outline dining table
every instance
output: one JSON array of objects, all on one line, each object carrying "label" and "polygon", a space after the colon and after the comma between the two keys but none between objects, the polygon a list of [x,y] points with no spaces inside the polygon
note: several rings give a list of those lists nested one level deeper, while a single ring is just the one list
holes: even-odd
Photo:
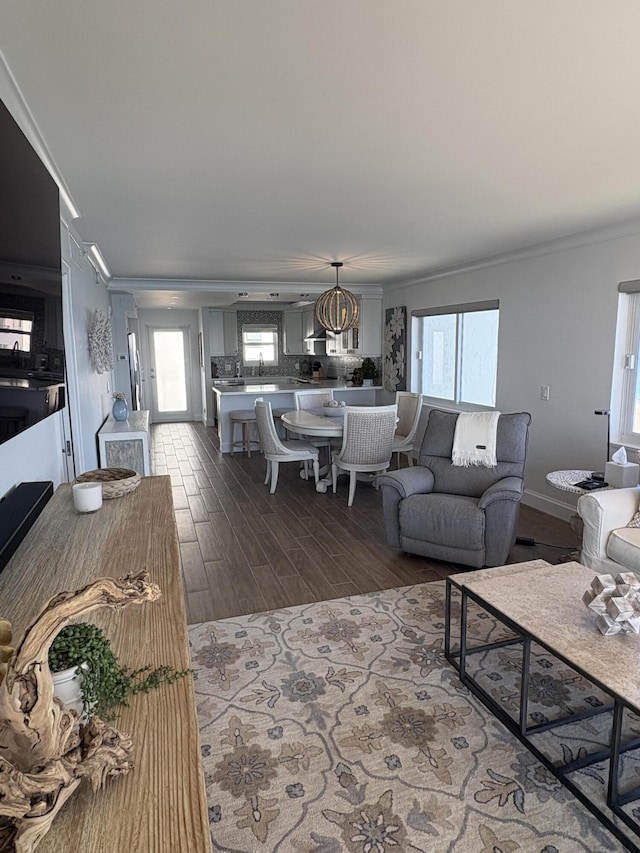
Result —
[{"label": "dining table", "polygon": [[[280,419],[287,431],[304,436],[330,438],[341,438],[343,433],[345,407],[324,407],[320,409],[297,410],[283,413]],[[326,493],[332,482],[330,465],[321,468],[321,477],[316,486],[316,490],[320,493]],[[306,470],[301,469],[301,477],[306,479]]]}]

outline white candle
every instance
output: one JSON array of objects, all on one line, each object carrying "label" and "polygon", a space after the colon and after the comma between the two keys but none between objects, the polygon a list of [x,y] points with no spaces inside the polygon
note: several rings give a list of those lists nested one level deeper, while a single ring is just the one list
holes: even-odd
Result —
[{"label": "white candle", "polygon": [[75,510],[79,513],[90,513],[99,510],[102,506],[102,483],[77,483],[72,486],[73,501]]}]

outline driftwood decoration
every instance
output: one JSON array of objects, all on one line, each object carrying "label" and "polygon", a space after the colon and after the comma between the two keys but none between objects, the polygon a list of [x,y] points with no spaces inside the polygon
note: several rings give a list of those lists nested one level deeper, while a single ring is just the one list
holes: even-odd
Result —
[{"label": "driftwood decoration", "polygon": [[[83,725],[77,713],[65,707],[53,694],[53,686],[48,661],[49,648],[60,630],[73,620],[95,609],[105,607],[116,609],[132,604],[156,600],[161,594],[158,586],[149,582],[145,572],[121,579],[103,578],[75,592],[63,592],[51,599],[32,626],[9,661],[4,679],[0,685],[0,852],[31,853],[49,829],[54,818],[86,776],[94,790],[101,787],[107,778],[125,774],[133,767],[130,756],[134,745],[128,737],[94,715]],[[0,620],[0,653],[11,639],[10,627],[4,620]]]}]

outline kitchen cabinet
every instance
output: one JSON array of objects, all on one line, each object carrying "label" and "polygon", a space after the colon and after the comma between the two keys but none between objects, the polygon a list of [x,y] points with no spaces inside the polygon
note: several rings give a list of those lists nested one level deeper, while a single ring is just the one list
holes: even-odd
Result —
[{"label": "kitchen cabinet", "polygon": [[315,312],[314,306],[302,312],[302,320],[303,354],[314,354],[315,350],[314,342],[306,339],[313,335],[316,327]]},{"label": "kitchen cabinet", "polygon": [[234,356],[238,354],[237,312],[221,310],[209,309],[209,331],[210,353],[211,357],[224,356]]},{"label": "kitchen cabinet", "polygon": [[337,336],[328,331],[326,349],[327,355],[349,356],[353,355],[373,357],[380,357],[382,353],[382,299],[378,297],[370,297],[364,296],[359,298],[359,323],[357,327],[346,331]]},{"label": "kitchen cabinet", "polygon": [[283,344],[283,350],[286,355],[299,355],[304,354],[303,327],[303,314],[299,311],[285,311],[283,314],[283,333],[284,337]]},{"label": "kitchen cabinet", "polygon": [[359,354],[364,357],[382,357],[382,333],[383,329],[382,316],[382,298],[363,296],[360,300],[359,345]]}]

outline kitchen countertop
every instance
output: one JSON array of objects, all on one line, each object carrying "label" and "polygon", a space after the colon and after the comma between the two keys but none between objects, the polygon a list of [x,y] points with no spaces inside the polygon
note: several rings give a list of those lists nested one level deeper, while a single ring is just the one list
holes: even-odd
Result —
[{"label": "kitchen countertop", "polygon": [[58,379],[54,380],[50,379],[39,379],[34,377],[26,378],[8,378],[0,377],[0,388],[11,389],[16,389],[34,391],[41,391],[47,388],[63,384],[63,379]]},{"label": "kitchen countertop", "polygon": [[372,386],[355,386],[350,383],[340,379],[334,379],[313,380],[306,382],[301,382],[294,377],[281,378],[275,376],[275,381],[270,382],[268,377],[246,377],[243,385],[231,385],[217,384],[215,378],[212,382],[213,391],[222,395],[264,394],[285,392],[289,393],[299,390],[327,389],[342,390],[382,390],[382,385],[377,384]]}]

